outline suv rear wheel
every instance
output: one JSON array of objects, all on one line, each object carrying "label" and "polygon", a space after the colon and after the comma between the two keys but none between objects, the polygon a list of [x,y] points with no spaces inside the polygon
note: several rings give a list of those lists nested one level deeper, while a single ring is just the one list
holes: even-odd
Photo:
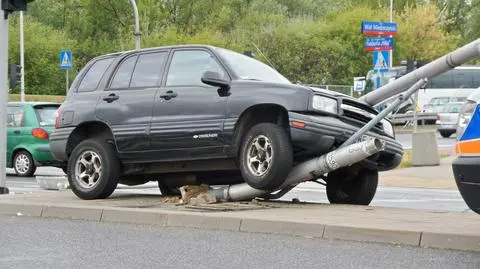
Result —
[{"label": "suv rear wheel", "polygon": [[247,133],[242,144],[239,160],[241,173],[246,183],[254,188],[264,190],[274,190],[283,184],[292,168],[293,162],[293,153],[290,140],[284,128],[278,125],[271,123],[261,123],[256,125]]},{"label": "suv rear wheel", "polygon": [[85,200],[98,199],[104,199],[111,195],[115,189],[118,183],[120,172],[120,164],[113,146],[105,141],[100,139],[88,139],[83,141],[73,150],[68,163],[68,179],[73,192],[80,198]]}]

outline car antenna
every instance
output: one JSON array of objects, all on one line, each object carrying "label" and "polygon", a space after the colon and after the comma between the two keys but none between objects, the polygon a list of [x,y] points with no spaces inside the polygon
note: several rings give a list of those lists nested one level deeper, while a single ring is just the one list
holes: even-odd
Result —
[{"label": "car antenna", "polygon": [[276,69],[276,68],[270,61],[262,52],[255,44],[252,40],[251,43],[257,50],[267,61],[270,65]]}]

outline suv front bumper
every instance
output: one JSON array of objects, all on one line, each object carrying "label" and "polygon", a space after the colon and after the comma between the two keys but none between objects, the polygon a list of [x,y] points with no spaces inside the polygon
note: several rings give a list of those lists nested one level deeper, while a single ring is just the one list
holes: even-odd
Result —
[{"label": "suv front bumper", "polygon": [[459,156],[453,161],[452,166],[455,179],[457,187],[463,199],[469,208],[480,215],[480,156],[471,157],[469,156]]},{"label": "suv front bumper", "polygon": [[[289,111],[289,117],[290,123],[294,121],[304,123],[304,127],[297,127],[291,124],[291,129],[290,133],[294,147],[304,149],[303,155],[308,158],[320,155],[330,151],[345,141],[361,128],[344,122],[337,118],[329,116],[311,115],[306,115]],[[386,146],[385,150],[366,159],[360,163],[365,168],[377,171],[385,171],[393,169],[399,165],[402,159],[403,153],[403,147],[395,139],[369,131],[365,135],[365,137],[377,138],[386,142]]]}]

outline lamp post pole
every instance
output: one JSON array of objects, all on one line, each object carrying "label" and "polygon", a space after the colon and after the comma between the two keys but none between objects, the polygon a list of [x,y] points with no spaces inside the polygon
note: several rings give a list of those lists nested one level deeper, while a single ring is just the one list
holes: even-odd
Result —
[{"label": "lamp post pole", "polygon": [[[390,0],[390,22],[393,22],[393,0]],[[390,69],[392,68],[393,64],[393,50],[392,48],[389,52],[390,60],[389,65]],[[390,37],[392,37],[391,35]]]},{"label": "lamp post pole", "polygon": [[130,0],[131,5],[132,5],[134,10],[135,24],[135,36],[136,50],[138,50],[141,48],[140,39],[140,32],[139,19],[139,15],[137,5],[135,1],[136,0]]}]

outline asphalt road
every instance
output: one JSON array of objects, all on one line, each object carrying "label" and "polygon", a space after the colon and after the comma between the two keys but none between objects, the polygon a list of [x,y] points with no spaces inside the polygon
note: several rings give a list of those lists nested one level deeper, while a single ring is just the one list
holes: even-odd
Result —
[{"label": "asphalt road", "polygon": [[[375,197],[371,204],[373,206],[381,206],[403,208],[411,208],[415,209],[463,212],[470,211],[457,190],[450,190],[413,188],[379,187]],[[298,198],[301,202],[328,203],[325,191],[325,187],[315,183],[309,182],[301,184],[279,200],[286,201],[290,201],[294,198]],[[7,185],[12,193],[37,192],[52,192],[50,191],[41,189],[37,184],[35,178],[23,178],[14,176],[10,174],[7,178]],[[160,194],[156,182],[150,182],[140,186],[133,187],[120,185],[116,192],[121,192],[145,194]],[[61,170],[54,168],[40,168],[37,174],[46,175],[64,175]]]},{"label": "asphalt road", "polygon": [[[456,141],[456,136],[454,133],[452,136],[448,138],[443,138],[438,132],[436,134],[437,138],[437,144],[439,148],[444,149],[454,148]],[[412,134],[410,133],[404,133],[406,134],[398,133],[400,134],[396,134],[396,140],[400,143],[401,143],[405,150],[406,149],[411,149],[412,147]]]},{"label": "asphalt road", "polygon": [[480,255],[476,253],[397,246],[296,237],[291,237],[269,234],[254,234],[218,231],[166,228],[152,226],[35,218],[19,217],[9,217],[0,215],[0,229],[3,233],[0,248],[0,267],[5,269],[68,268],[184,268],[207,269],[220,268],[304,268],[340,268],[344,269],[353,268],[480,268]]}]

